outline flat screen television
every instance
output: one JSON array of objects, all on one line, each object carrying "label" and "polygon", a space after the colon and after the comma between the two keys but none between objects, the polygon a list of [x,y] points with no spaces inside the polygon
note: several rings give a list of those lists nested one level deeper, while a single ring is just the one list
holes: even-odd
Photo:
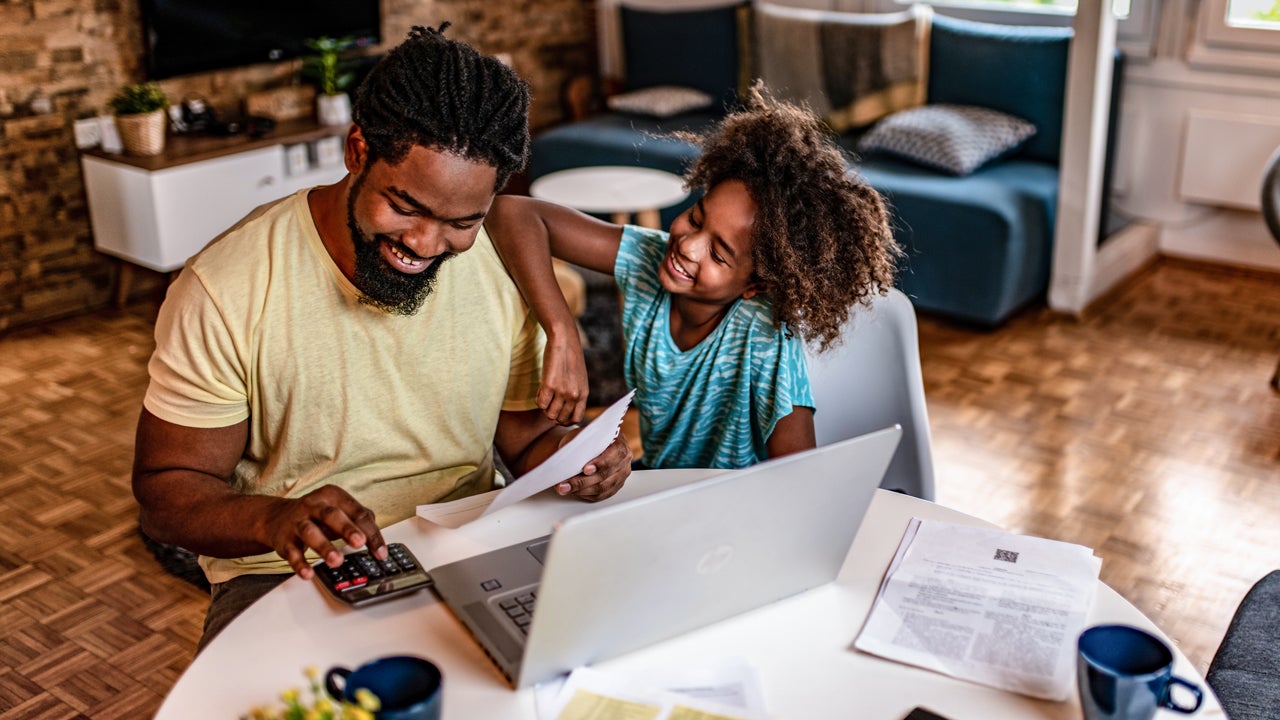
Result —
[{"label": "flat screen television", "polygon": [[353,38],[360,48],[381,42],[381,17],[379,0],[141,0],[147,77],[154,80],[194,73],[292,58],[306,53],[305,40],[323,36]]}]

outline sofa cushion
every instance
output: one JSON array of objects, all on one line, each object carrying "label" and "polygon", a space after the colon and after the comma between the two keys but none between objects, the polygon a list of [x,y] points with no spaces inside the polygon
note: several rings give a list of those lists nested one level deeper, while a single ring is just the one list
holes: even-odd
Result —
[{"label": "sofa cushion", "polygon": [[861,153],[885,153],[955,175],[966,175],[997,158],[1011,152],[1036,133],[1036,129],[1031,123],[1009,114],[981,107],[944,104],[934,104],[895,113],[877,123],[858,143],[857,148]]},{"label": "sofa cushion", "polygon": [[607,100],[607,105],[612,110],[661,118],[666,118],[686,112],[708,108],[718,100],[705,92],[691,88],[667,85],[655,86],[611,96]]},{"label": "sofa cushion", "polygon": [[961,177],[945,175],[909,162],[874,156],[856,166],[864,179],[885,196],[891,212],[894,233],[908,255],[898,284],[918,308],[984,326],[996,326],[1046,291],[1051,261],[1058,186],[1058,167],[1047,163],[1015,158],[996,163]]},{"label": "sofa cushion", "polygon": [[625,88],[631,90],[661,85],[673,85],[692,88],[708,93],[726,105],[733,103],[743,79],[740,75],[746,68],[743,60],[745,43],[741,29],[745,22],[747,5],[741,4],[686,11],[640,9],[623,4],[620,8],[623,54],[625,66]]},{"label": "sofa cushion", "polygon": [[1020,156],[1056,164],[1059,160],[1065,97],[1068,51],[1072,31],[1068,28],[1002,25],[970,21],[935,14],[931,30],[928,91],[928,102],[973,105],[995,109],[1028,120],[1037,128],[1037,133],[1019,152]]}]

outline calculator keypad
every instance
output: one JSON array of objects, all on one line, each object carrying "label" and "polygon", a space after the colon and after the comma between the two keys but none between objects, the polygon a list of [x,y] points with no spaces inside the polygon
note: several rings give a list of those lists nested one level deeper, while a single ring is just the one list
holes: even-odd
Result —
[{"label": "calculator keypad", "polygon": [[388,555],[387,559],[379,560],[366,550],[347,554],[341,566],[332,569],[322,561],[313,566],[319,581],[334,597],[351,604],[357,605],[419,589],[429,584],[430,580],[410,551],[401,543],[391,543],[387,545]]}]

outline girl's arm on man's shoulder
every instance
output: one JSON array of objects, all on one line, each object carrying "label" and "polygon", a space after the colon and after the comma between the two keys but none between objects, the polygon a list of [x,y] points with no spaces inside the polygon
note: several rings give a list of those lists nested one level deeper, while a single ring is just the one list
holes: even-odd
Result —
[{"label": "girl's arm on man's shoulder", "polygon": [[568,306],[557,282],[551,260],[552,254],[585,267],[611,272],[620,239],[620,229],[569,209],[525,197],[504,195],[496,197],[485,221],[486,230],[515,283],[547,335],[542,379],[537,396],[538,405],[550,419],[561,424],[577,423],[583,418],[589,390],[587,375],[576,319]]},{"label": "girl's arm on man's shoulder", "polygon": [[486,220],[486,225],[504,261],[510,264],[509,253],[517,260],[526,253],[536,253],[539,260],[549,251],[549,255],[598,272],[612,274],[622,236],[621,226],[600,220],[573,209],[552,203],[522,196],[500,195],[495,200]]}]

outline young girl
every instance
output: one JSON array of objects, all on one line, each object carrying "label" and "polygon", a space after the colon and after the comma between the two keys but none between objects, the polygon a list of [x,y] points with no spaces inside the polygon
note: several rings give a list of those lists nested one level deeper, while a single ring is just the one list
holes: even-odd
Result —
[{"label": "young girl", "polygon": [[539,403],[553,420],[576,423],[581,417],[586,395],[586,374],[576,327],[551,273],[551,255],[615,276],[622,293],[625,377],[639,411],[644,466],[739,468],[773,457],[814,447],[813,403],[802,340],[823,351],[836,343],[851,307],[891,288],[899,250],[889,230],[885,208],[876,191],[847,173],[845,159],[820,121],[806,110],[770,98],[757,84],[743,108],[727,116],[707,138],[690,137],[703,151],[685,177],[686,185],[704,196],[671,224],[670,232],[607,223],[570,209],[524,197],[498,196],[485,220],[491,237],[549,337]]}]

